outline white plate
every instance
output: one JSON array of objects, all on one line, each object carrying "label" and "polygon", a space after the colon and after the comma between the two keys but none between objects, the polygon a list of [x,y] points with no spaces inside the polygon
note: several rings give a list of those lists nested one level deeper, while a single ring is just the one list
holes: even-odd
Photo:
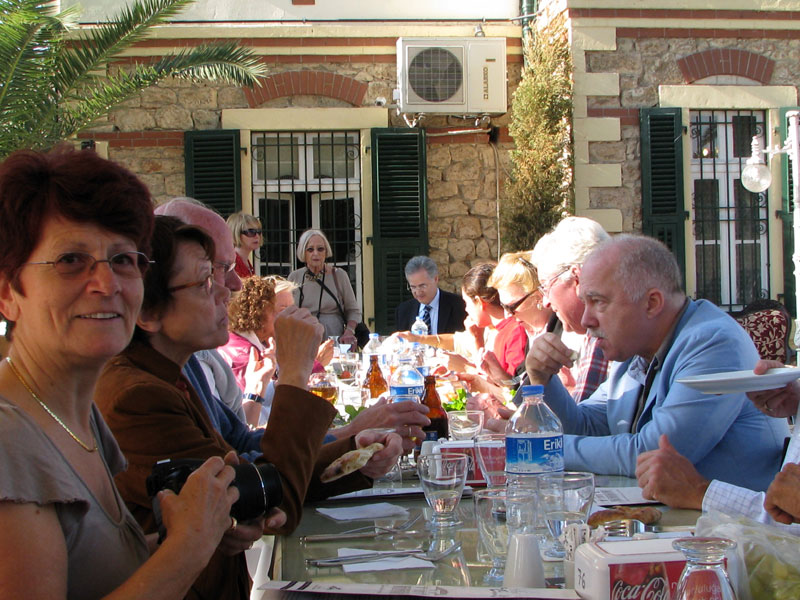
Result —
[{"label": "white plate", "polygon": [[793,381],[800,378],[800,368],[784,367],[769,369],[764,375],[755,375],[752,370],[748,370],[693,376],[677,379],[676,383],[681,383],[699,391],[710,394],[721,394],[749,392],[780,388]]}]

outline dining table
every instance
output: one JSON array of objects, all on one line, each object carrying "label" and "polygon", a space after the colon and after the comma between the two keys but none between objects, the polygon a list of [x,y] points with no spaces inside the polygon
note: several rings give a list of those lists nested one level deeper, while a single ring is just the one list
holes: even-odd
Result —
[{"label": "dining table", "polygon": [[[334,593],[393,596],[520,597],[483,580],[492,565],[480,542],[471,495],[472,489],[468,485],[456,510],[460,524],[433,530],[429,524],[431,513],[417,482],[405,472],[404,481],[350,495],[346,498],[333,498],[305,506],[301,523],[292,534],[277,537],[262,554],[251,600],[270,600],[293,597],[300,590]],[[336,566],[319,567],[308,564],[306,560],[335,556],[341,547],[366,551],[414,549],[439,550],[448,548],[458,542],[461,548],[444,559],[421,568],[379,570],[378,566],[354,570]],[[526,591],[526,598],[580,598],[573,589],[564,589],[565,578],[563,560],[543,561],[546,588],[536,592]],[[339,521],[322,514],[318,509],[350,507],[364,512],[375,503],[390,503],[398,513],[390,517]],[[394,527],[418,515],[422,516],[409,530],[394,534],[387,533],[358,539],[343,539],[336,536],[355,528],[365,526]],[[663,505],[654,505],[662,511],[660,526],[679,529],[694,525],[701,512],[694,510],[672,509]],[[637,486],[636,479],[618,476],[596,475],[596,488],[626,488]],[[305,541],[305,537],[317,534],[334,534],[329,541]],[[257,589],[264,582],[271,588],[264,590]]]}]

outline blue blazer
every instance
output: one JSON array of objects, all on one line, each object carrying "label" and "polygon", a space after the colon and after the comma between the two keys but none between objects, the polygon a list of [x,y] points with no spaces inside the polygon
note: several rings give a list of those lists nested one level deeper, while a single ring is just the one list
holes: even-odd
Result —
[{"label": "blue blazer", "polygon": [[[460,295],[445,291],[440,289],[438,324],[438,331],[430,333],[435,334],[453,333],[464,330],[464,321],[467,315],[464,300]],[[420,304],[417,300],[412,298],[401,303],[396,307],[395,316],[395,331],[409,331],[419,312]]]},{"label": "blue blazer", "polygon": [[636,430],[630,432],[641,386],[628,375],[632,359],[611,366],[608,378],[592,396],[578,405],[554,376],[545,388],[545,400],[561,419],[565,434],[565,468],[634,477],[637,457],[640,453],[658,448],[659,435],[665,433],[674,447],[691,461],[703,476],[759,491],[766,489],[780,468],[784,440],[789,434],[786,420],[767,417],[755,408],[744,393],[708,395],[675,382],[686,376],[752,369],[759,357],[752,340],[736,321],[712,303],[704,300],[691,301],[675,330],[673,341],[653,382]]}]

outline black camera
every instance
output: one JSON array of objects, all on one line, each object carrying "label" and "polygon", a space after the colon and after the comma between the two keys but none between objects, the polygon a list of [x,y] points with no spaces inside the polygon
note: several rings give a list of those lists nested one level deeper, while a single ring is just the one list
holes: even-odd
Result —
[{"label": "black camera", "polygon": [[[231,517],[243,522],[263,515],[282,502],[283,496],[281,479],[278,471],[274,465],[267,463],[256,465],[249,462],[232,466],[235,472],[235,477],[231,485],[239,489],[239,499],[231,506]],[[156,494],[160,491],[166,489],[179,493],[190,474],[206,461],[198,459],[166,459],[156,463],[146,481],[147,493],[153,498],[154,510],[160,528],[160,509],[157,505]]]}]

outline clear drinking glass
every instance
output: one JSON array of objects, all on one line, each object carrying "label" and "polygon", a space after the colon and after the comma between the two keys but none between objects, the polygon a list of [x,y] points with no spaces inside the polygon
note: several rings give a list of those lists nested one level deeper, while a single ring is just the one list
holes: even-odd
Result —
[{"label": "clear drinking glass", "polygon": [[454,440],[466,440],[473,439],[482,431],[484,415],[482,411],[451,411],[447,413],[449,433],[450,437]]},{"label": "clear drinking glass", "polygon": [[566,526],[573,523],[585,523],[593,500],[595,487],[593,474],[584,472],[555,472],[541,475],[538,480],[538,491],[540,511],[555,542],[545,552],[548,556],[560,558],[564,558],[564,549],[559,539],[561,533]]},{"label": "clear drinking glass", "polygon": [[484,583],[502,585],[509,540],[515,533],[532,533],[535,526],[536,516],[536,496],[535,491],[527,489],[502,488],[477,489],[473,495],[473,499],[480,541],[488,551],[491,558],[491,568],[484,578]]},{"label": "clear drinking glass", "polygon": [[736,547],[736,543],[728,538],[681,538],[673,541],[672,546],[683,553],[687,561],[678,584],[675,600],[736,600],[735,592],[724,566],[725,553]]},{"label": "clear drinking glass", "polygon": [[332,404],[335,404],[338,396],[338,386],[336,377],[333,373],[323,372],[319,372],[310,374],[308,383],[310,392],[326,400]]},{"label": "clear drinking glass", "polygon": [[460,500],[465,483],[470,460],[467,455],[454,453],[444,455],[437,453],[420,456],[417,462],[417,471],[426,500],[432,511],[431,527],[436,528],[453,526],[460,523],[456,516],[456,508]]},{"label": "clear drinking glass", "polygon": [[505,464],[506,460],[505,441],[505,435],[501,433],[482,433],[477,435],[474,441],[474,452],[480,468],[488,487],[496,487],[506,485],[506,477]]}]

